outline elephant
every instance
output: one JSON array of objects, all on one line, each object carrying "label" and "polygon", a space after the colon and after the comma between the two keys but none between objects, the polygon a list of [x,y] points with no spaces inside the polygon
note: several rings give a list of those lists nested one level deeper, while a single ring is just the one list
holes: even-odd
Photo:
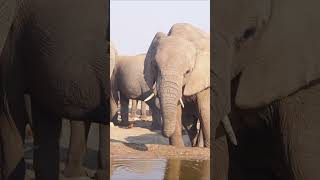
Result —
[{"label": "elephant", "polygon": [[128,114],[128,109],[129,99],[142,100],[150,107],[152,114],[152,122],[151,129],[157,130],[161,128],[161,117],[159,108],[156,106],[155,101],[154,93],[153,89],[150,89],[145,80],[143,72],[144,70],[145,54],[141,54],[134,56],[116,56],[116,63],[113,75],[111,78],[111,120],[116,124],[118,124],[117,119],[118,111],[117,107],[117,103],[119,100],[118,95],[118,91],[120,95],[121,113],[121,120],[120,125],[127,126],[129,125]]},{"label": "elephant", "polygon": [[[252,117],[255,121],[264,123],[271,132],[272,146],[268,148],[275,148],[280,154],[278,158],[283,165],[285,179],[303,180],[308,179],[320,179],[320,173],[317,166],[320,159],[319,151],[320,125],[318,119],[320,115],[320,109],[318,103],[320,99],[319,88],[320,69],[319,54],[320,41],[316,33],[320,31],[320,26],[317,22],[319,18],[318,2],[314,1],[303,2],[295,0],[291,1],[274,1],[266,0],[262,2],[227,0],[227,1],[213,1],[212,19],[213,23],[213,50],[211,74],[212,112],[212,139],[218,136],[216,132],[222,121],[226,116],[230,116],[231,123],[225,126],[225,131],[219,137],[230,137],[235,133],[231,125],[236,124],[238,119],[233,116]],[[213,140],[213,162],[217,162],[215,158],[221,158],[216,153],[217,146]],[[228,179],[228,173],[224,174],[217,170],[213,174],[221,174],[222,179]],[[228,152],[228,146],[219,148],[224,152]],[[215,168],[219,168],[219,164],[213,164]]]},{"label": "elephant", "polygon": [[[196,27],[187,23],[178,23],[173,25],[167,35],[161,32],[156,33],[147,52],[144,71],[144,77],[150,89],[156,83],[157,94],[161,111],[161,115],[163,119],[163,129],[162,134],[169,139],[170,144],[177,146],[184,146],[181,136],[181,124],[184,124],[184,120],[194,122],[200,121],[203,138],[204,147],[210,147],[210,84],[209,68],[210,62],[210,35]],[[189,135],[191,142],[197,137]],[[189,117],[184,116],[182,121],[183,114],[189,114]]]},{"label": "elephant", "polygon": [[[91,124],[87,122],[75,121],[70,121],[71,128],[71,132],[69,148],[67,159],[66,166],[64,170],[64,176],[69,177],[77,177],[86,176],[87,174],[83,165],[84,158],[86,153],[87,140]],[[109,144],[109,137],[106,136],[109,134],[109,127],[103,124],[99,124],[99,153],[98,166],[99,168],[96,174],[96,178],[101,180],[106,179],[109,175],[107,170],[108,166],[108,162],[107,162],[109,154],[108,148]],[[118,54],[115,46],[112,40],[108,45],[109,52],[110,58],[110,69],[109,75],[110,79],[112,74],[115,66],[115,62],[117,54]]]},{"label": "elephant", "polygon": [[30,94],[32,110],[32,124],[34,139],[34,167],[36,179],[59,179],[59,139],[62,117],[80,121],[92,121],[106,124],[109,104],[108,103],[109,96],[107,78],[108,74],[107,55],[105,51],[105,43],[109,35],[105,32],[108,27],[108,11],[106,1],[89,2],[85,1],[48,1],[30,0],[14,1],[2,0],[0,11],[0,38],[1,86],[0,125],[1,179],[24,179],[25,171],[24,153],[23,146],[25,130],[28,115],[24,106],[24,94]]}]

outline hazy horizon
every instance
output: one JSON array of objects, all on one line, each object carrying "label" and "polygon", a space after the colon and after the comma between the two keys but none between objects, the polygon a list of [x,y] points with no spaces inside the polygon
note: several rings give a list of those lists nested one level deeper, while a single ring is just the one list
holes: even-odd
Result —
[{"label": "hazy horizon", "polygon": [[164,0],[161,1],[157,0],[111,0],[110,4],[111,14],[110,20],[111,28],[111,40],[115,45],[120,55],[133,55],[142,53],[146,53],[151,42],[155,34],[160,31],[166,33],[167,33],[173,24],[178,23],[189,23],[194,25],[207,32],[210,31],[210,0],[176,0],[172,1]]}]

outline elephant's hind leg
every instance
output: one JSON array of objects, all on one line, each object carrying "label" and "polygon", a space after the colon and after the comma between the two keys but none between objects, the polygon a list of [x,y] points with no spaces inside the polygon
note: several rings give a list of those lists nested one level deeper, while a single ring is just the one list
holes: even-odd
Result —
[{"label": "elephant's hind leg", "polygon": [[66,166],[64,170],[64,175],[67,177],[78,177],[85,176],[87,175],[84,167],[83,166],[84,158],[85,158],[87,142],[87,138],[89,133],[90,126],[90,122],[76,121],[70,121],[71,134],[70,139],[69,148]]},{"label": "elephant's hind leg", "polygon": [[61,130],[62,122],[61,124],[61,119],[53,114],[48,113],[44,112],[34,103],[32,103],[32,110],[34,130],[34,167],[36,176],[36,180],[59,180],[59,138]]},{"label": "elephant's hind leg", "polygon": [[147,104],[143,101],[141,101],[141,120],[146,121],[148,119],[147,116],[147,110],[146,112]]},{"label": "elephant's hind leg", "polygon": [[137,118],[137,100],[132,99],[131,101],[132,103],[131,102],[131,107],[130,118],[134,120],[135,119]]},{"label": "elephant's hind leg", "polygon": [[295,180],[311,180],[320,179],[319,163],[320,161],[320,120],[320,84],[306,89],[302,90],[280,102],[279,112],[280,122],[280,130],[282,137],[282,145],[284,156],[283,156],[289,171],[290,176]]},{"label": "elephant's hind leg", "polygon": [[122,95],[121,94],[120,92],[120,107],[121,117],[121,121],[120,125],[123,126],[128,126],[130,125],[128,117],[129,109],[129,99]]}]

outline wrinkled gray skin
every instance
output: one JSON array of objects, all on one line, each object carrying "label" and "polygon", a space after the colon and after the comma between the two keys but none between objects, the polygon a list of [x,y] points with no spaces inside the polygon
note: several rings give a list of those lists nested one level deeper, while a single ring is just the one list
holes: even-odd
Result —
[{"label": "wrinkled gray skin", "polygon": [[84,121],[95,121],[100,123],[106,121],[107,107],[106,101],[109,97],[107,89],[107,68],[105,48],[107,22],[108,22],[106,1],[87,2],[82,0],[78,1],[53,1],[27,0],[17,1],[1,0],[0,5],[0,43],[1,81],[0,129],[1,149],[2,155],[1,164],[2,170],[1,175],[3,179],[24,179],[25,165],[23,158],[23,146],[27,114],[24,105],[24,94],[29,94],[31,98],[34,136],[34,167],[37,179],[59,179],[59,139],[62,117]]},{"label": "wrinkled gray skin", "polygon": [[[85,177],[87,174],[83,165],[86,152],[87,140],[90,128],[90,123],[88,123],[77,121],[71,121],[71,134],[68,155],[65,169],[64,170],[64,176],[69,177]],[[106,149],[109,148],[109,144],[107,134],[109,134],[109,126],[104,124],[100,124],[99,131],[99,152],[98,165],[99,169],[97,170],[96,177],[98,180],[102,180],[108,178],[109,176],[107,173],[109,153],[110,152]],[[115,59],[117,55],[117,51],[113,43],[111,41],[108,45],[110,57],[110,78],[112,74],[115,64]]]},{"label": "wrinkled gray skin", "polygon": [[[112,89],[111,98],[111,121],[118,125],[117,120],[118,110],[117,102],[119,101],[118,94],[118,91],[120,95],[121,113],[121,121],[120,125],[127,126],[129,125],[128,115],[129,111],[128,107],[129,103],[129,99],[144,100],[150,96],[154,92],[149,87],[144,78],[143,70],[144,71],[145,54],[142,54],[134,56],[116,56],[116,63],[113,76],[111,78],[111,91]],[[150,108],[152,112],[152,122],[151,129],[161,129],[161,118],[160,111],[157,107],[155,103],[155,95],[154,97],[145,102]]]},{"label": "wrinkled gray skin", "polygon": [[[210,65],[210,35],[189,24],[180,23],[173,25],[168,34],[160,33],[156,34],[149,48],[146,59],[144,75],[150,89],[156,81],[158,95],[160,102],[161,112],[163,120],[163,135],[169,138],[170,144],[177,146],[184,146],[181,136],[181,124],[182,114],[188,114],[188,108],[183,109],[179,100],[181,97],[184,102],[185,106],[190,106],[195,107],[190,111],[194,113],[195,117],[200,120],[205,147],[210,147],[210,93],[209,89],[210,85],[209,69]],[[189,119],[195,118],[191,116]]]},{"label": "wrinkled gray skin", "polygon": [[[213,1],[213,49],[211,78],[213,83],[212,94],[213,108],[212,106],[213,136],[217,135],[216,130],[223,118],[228,114],[233,116],[235,107],[239,109],[238,113],[244,116],[253,116],[256,121],[264,123],[270,129],[272,136],[271,148],[280,153],[279,159],[284,166],[283,173],[286,179],[303,180],[320,178],[320,173],[318,166],[320,159],[320,146],[318,142],[320,137],[320,125],[319,121],[320,111],[319,103],[320,99],[320,89],[319,85],[320,71],[320,40],[317,34],[320,30],[318,20],[320,15],[318,10],[319,2],[315,1],[302,2],[297,0],[289,1],[276,1],[266,0],[262,2],[250,1],[226,0],[222,1]],[[215,151],[219,147],[213,143],[213,162],[217,162],[218,155]],[[220,170],[216,170],[213,174],[220,174],[223,180],[228,178],[228,173],[222,174]],[[231,118],[232,123],[236,124],[237,118]],[[220,168],[218,163],[214,168]],[[223,151],[228,152],[226,146]],[[234,85],[236,77],[238,82]],[[232,91],[236,91],[231,97]]]}]

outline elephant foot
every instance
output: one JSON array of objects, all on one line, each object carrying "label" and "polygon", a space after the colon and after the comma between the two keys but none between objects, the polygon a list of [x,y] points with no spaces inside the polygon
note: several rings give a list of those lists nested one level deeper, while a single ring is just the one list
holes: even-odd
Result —
[{"label": "elephant foot", "polygon": [[107,171],[105,170],[97,170],[96,174],[95,175],[95,179],[98,180],[104,180],[109,179],[109,175]]},{"label": "elephant foot", "polygon": [[74,177],[84,177],[88,176],[88,175],[84,167],[74,167],[68,166],[64,169],[64,173],[63,173],[65,177],[71,178]]}]

